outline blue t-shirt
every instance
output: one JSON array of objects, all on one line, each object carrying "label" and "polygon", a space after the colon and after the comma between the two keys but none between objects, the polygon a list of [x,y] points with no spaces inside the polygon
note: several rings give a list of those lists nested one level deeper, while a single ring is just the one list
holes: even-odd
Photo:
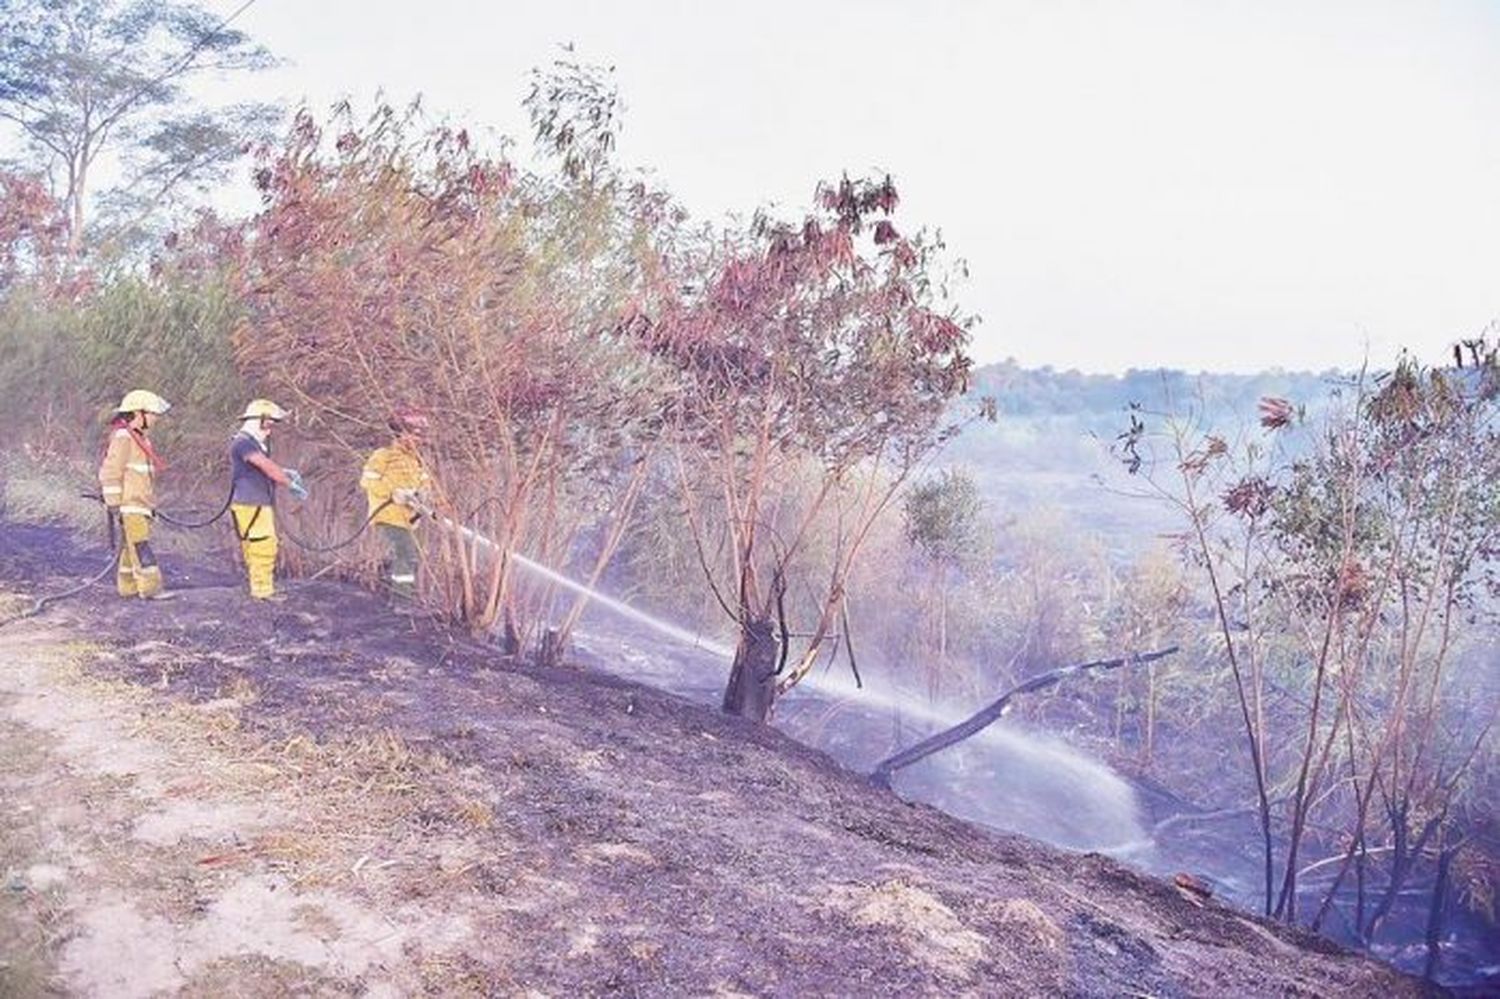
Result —
[{"label": "blue t-shirt", "polygon": [[248,456],[258,453],[269,455],[269,449],[249,433],[239,432],[232,440],[229,453],[232,467],[232,503],[265,506],[273,505],[275,483],[262,471],[246,460]]}]

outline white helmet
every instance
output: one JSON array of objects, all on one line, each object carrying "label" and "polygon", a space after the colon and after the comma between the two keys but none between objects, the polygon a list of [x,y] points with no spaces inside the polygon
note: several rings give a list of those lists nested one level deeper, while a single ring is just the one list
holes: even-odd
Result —
[{"label": "white helmet", "polygon": [[278,421],[286,419],[289,415],[288,411],[268,399],[261,398],[250,401],[239,419],[244,420],[259,418]]},{"label": "white helmet", "polygon": [[151,391],[142,389],[135,389],[126,393],[116,408],[116,413],[125,413],[144,412],[156,415],[164,415],[170,408],[170,404],[163,398]]}]

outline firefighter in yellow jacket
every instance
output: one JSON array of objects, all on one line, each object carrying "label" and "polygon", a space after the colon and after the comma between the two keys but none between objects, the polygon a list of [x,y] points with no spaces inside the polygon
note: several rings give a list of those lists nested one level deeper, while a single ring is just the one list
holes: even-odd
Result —
[{"label": "firefighter in yellow jacket", "polygon": [[117,565],[117,590],[122,597],[160,599],[170,596],[163,589],[163,577],[150,543],[151,522],[155,515],[154,478],[162,464],[147,435],[155,422],[169,410],[171,404],[153,392],[137,389],[126,393],[117,408],[106,450],[98,474],[103,499],[112,517],[118,516],[120,525],[120,547]]},{"label": "firefighter in yellow jacket", "polygon": [[387,544],[390,553],[388,577],[394,605],[398,610],[409,611],[416,587],[418,552],[413,528],[421,514],[411,506],[415,502],[425,502],[430,479],[420,455],[421,444],[428,422],[425,414],[413,408],[402,408],[392,414],[388,424],[395,436],[392,443],[373,452],[363,467],[360,484],[367,495],[370,519]]},{"label": "firefighter in yellow jacket", "polygon": [[278,602],[286,596],[275,591],[274,570],[278,549],[273,494],[277,485],[284,485],[297,499],[305,499],[308,493],[300,475],[295,469],[284,468],[270,457],[270,434],[274,425],[287,417],[289,413],[270,400],[257,398],[249,403],[240,418],[240,428],[231,441],[229,452],[232,480],[230,509],[247,571],[251,598]]}]

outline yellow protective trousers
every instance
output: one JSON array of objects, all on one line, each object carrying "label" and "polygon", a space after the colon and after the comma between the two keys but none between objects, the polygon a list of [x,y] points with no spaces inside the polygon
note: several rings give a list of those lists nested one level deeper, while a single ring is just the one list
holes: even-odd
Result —
[{"label": "yellow protective trousers", "polygon": [[136,512],[121,512],[121,544],[117,568],[117,589],[120,596],[150,598],[163,588],[162,574],[150,545],[150,515]]},{"label": "yellow protective trousers", "polygon": [[264,600],[275,594],[274,571],[278,548],[273,507],[245,504],[232,504],[231,511],[248,575],[251,597]]}]

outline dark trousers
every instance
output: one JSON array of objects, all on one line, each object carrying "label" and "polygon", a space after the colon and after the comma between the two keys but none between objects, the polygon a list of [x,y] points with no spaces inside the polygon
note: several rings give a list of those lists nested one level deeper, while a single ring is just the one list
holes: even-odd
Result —
[{"label": "dark trousers", "polygon": [[387,524],[377,524],[377,528],[389,547],[387,579],[394,597],[398,600],[410,600],[415,596],[418,561],[418,551],[412,530]]}]

